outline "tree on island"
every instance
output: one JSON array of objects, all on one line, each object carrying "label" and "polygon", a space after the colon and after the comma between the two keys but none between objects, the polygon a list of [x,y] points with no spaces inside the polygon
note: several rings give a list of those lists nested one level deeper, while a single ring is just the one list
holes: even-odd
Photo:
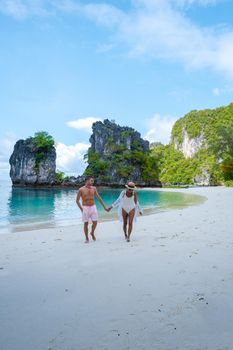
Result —
[{"label": "tree on island", "polygon": [[31,138],[32,141],[35,146],[39,149],[46,151],[50,150],[53,146],[54,146],[55,142],[53,138],[48,132],[44,131],[39,131],[34,134],[34,137]]},{"label": "tree on island", "polygon": [[210,145],[210,150],[212,150],[216,155],[217,159],[220,163],[224,178],[227,181],[233,181],[233,127],[231,126],[227,126],[219,125],[219,126],[216,133],[212,139]]},{"label": "tree on island", "polygon": [[35,154],[36,152],[35,159],[35,168],[38,172],[41,163],[44,158],[45,158],[45,154],[49,152],[54,146],[55,142],[53,138],[48,132],[44,131],[39,131],[34,134],[34,137],[29,137],[27,140],[31,141],[32,143],[35,147]]}]

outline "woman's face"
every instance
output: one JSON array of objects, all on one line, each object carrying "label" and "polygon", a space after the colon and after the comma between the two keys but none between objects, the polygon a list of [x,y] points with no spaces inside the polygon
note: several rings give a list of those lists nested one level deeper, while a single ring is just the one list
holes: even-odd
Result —
[{"label": "woman's face", "polygon": [[132,195],[134,191],[135,190],[127,189],[127,194],[128,194]]}]

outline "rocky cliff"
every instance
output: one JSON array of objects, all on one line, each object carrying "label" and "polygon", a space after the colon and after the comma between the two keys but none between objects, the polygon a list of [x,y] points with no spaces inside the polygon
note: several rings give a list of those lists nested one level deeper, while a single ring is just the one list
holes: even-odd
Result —
[{"label": "rocky cliff", "polygon": [[122,127],[107,119],[102,122],[97,122],[92,125],[93,132],[90,139],[91,146],[88,151],[87,157],[88,165],[85,174],[89,174],[95,177],[97,184],[116,185],[123,185],[128,181],[133,181],[142,186],[151,185],[159,187],[160,183],[157,179],[155,172],[150,174],[147,171],[149,151],[149,142],[142,139],[140,133],[129,127]]},{"label": "rocky cliff", "polygon": [[189,158],[194,156],[200,149],[207,149],[217,134],[220,126],[228,128],[228,126],[232,127],[233,123],[233,102],[227,106],[221,107],[215,109],[195,110],[190,112],[183,117],[176,121],[173,127],[172,132],[172,142],[174,145],[175,149],[180,150],[184,154],[185,158]]},{"label": "rocky cliff", "polygon": [[204,147],[204,142],[205,140],[203,134],[202,134],[199,136],[192,138],[191,139],[185,129],[182,129],[182,141],[180,142],[177,141],[175,137],[173,141],[174,143],[174,148],[177,150],[181,151],[186,159],[191,158],[203,147]]},{"label": "rocky cliff", "polygon": [[217,108],[216,109],[196,110],[190,112],[175,122],[172,131],[171,144],[165,146],[159,145],[155,145],[153,151],[159,161],[160,172],[159,177],[163,184],[183,184],[206,185],[214,185],[223,184],[226,179],[232,177],[229,162],[231,161],[233,152],[230,152],[233,142],[233,104]]},{"label": "rocky cliff", "polygon": [[114,122],[107,119],[102,122],[99,121],[94,123],[92,127],[93,132],[90,138],[91,148],[94,152],[101,154],[103,158],[108,158],[109,154],[113,151],[117,151],[117,145],[123,150],[133,151],[136,142],[139,149],[148,154],[149,148],[149,142],[142,139],[140,133],[129,127],[122,127],[118,125]]},{"label": "rocky cliff", "polygon": [[33,143],[32,138],[25,140],[21,140],[17,141],[14,147],[14,150],[10,158],[10,175],[13,185],[34,185],[32,186],[41,185],[51,185],[55,182],[56,160],[56,151],[54,147],[52,147],[48,150],[41,148],[39,148]]}]

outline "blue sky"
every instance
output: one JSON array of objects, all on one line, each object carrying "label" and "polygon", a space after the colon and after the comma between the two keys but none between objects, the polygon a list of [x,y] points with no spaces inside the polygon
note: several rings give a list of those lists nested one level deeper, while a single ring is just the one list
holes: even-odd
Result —
[{"label": "blue sky", "polygon": [[168,142],[171,128],[175,120],[194,109],[212,108],[233,102],[233,25],[232,20],[233,2],[229,0],[143,0],[121,1],[31,0],[0,0],[0,116],[1,120],[0,139],[0,177],[7,176],[9,171],[8,160],[16,140],[33,135],[36,131],[45,130],[53,135],[57,144],[57,167],[67,173],[81,173],[85,167],[82,158],[87,149],[90,135],[90,126],[93,121],[107,118],[114,119],[117,123],[134,127],[146,138],[152,141]]}]

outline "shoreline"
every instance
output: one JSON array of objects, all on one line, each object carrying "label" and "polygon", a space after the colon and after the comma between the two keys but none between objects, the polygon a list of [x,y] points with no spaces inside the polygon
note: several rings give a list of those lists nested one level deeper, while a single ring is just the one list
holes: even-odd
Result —
[{"label": "shoreline", "polygon": [[[0,234],[12,234],[18,232],[27,232],[37,230],[51,229],[68,227],[72,227],[76,225],[82,225],[82,221],[78,222],[73,218],[62,218],[64,219],[57,220],[53,222],[49,221],[41,221],[18,224],[10,224],[0,227]],[[143,208],[143,216],[155,215],[161,212],[175,210],[198,205],[202,204],[207,198],[206,197],[195,194],[186,193],[187,188],[183,189],[179,188],[157,188],[148,187],[144,188],[139,188],[139,190],[153,191],[168,192],[173,192],[185,194],[189,194],[188,203],[183,203],[175,205],[169,204],[166,206]],[[98,223],[107,222],[114,222],[118,221],[117,212],[105,213],[100,212]]]},{"label": "shoreline", "polygon": [[[60,189],[78,189],[86,183],[83,182],[79,184],[33,184],[13,184],[11,181],[10,183],[13,189],[14,188],[20,188],[39,189],[53,189],[51,188]],[[119,188],[125,188],[125,186],[120,184],[94,184],[96,187],[101,188],[110,188],[114,189]],[[148,187],[147,185],[143,186],[141,185],[137,185],[137,188],[141,188],[143,189]],[[149,188],[162,188],[162,186],[152,186]]]},{"label": "shoreline", "polygon": [[[59,189],[74,189],[72,190],[79,189],[81,185],[82,187],[85,183],[77,184],[46,184],[39,184],[35,185],[31,184],[14,184],[8,179],[7,179],[3,181],[5,181],[9,183],[9,184],[12,188],[33,189],[54,189],[52,188]],[[178,185],[171,185],[161,184],[161,186],[136,185],[138,189],[182,189],[199,188],[220,187],[227,187],[229,186],[221,185],[194,185],[190,184]],[[95,184],[96,187],[101,188],[108,189],[125,188],[125,186],[124,185],[116,184]]]},{"label": "shoreline", "polygon": [[1,252],[0,265],[1,286],[0,291],[0,331],[1,347],[5,350],[46,350],[116,350],[120,349],[135,350],[146,350],[150,349],[163,350],[231,350],[233,341],[232,325],[233,321],[232,294],[233,290],[232,249],[233,245],[232,228],[233,189],[225,187],[188,189],[190,193],[205,195],[208,199],[201,205],[163,212],[153,215],[139,217],[134,229],[131,243],[126,243],[123,237],[122,228],[119,222],[104,222],[98,225],[96,233],[97,241],[85,244],[81,225],[68,227],[0,235]]}]

